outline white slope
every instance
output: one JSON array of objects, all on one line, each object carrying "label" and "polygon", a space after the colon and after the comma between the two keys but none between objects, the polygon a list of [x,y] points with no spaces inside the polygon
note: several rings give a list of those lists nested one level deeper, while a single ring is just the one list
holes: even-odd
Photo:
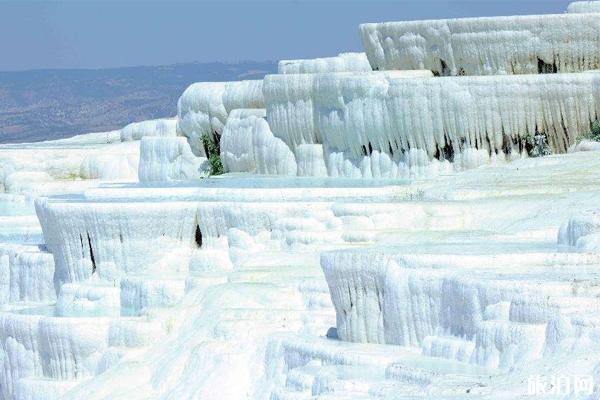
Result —
[{"label": "white slope", "polygon": [[[155,136],[168,137],[176,135],[176,118],[145,121],[130,124],[119,130],[78,135],[70,138],[34,143],[8,144],[0,145],[0,187],[4,192],[29,195],[75,191],[97,184],[97,181],[138,181],[138,166],[140,159],[140,139],[146,136]],[[160,157],[157,161],[146,156],[143,160],[153,164],[149,167],[142,166],[143,170],[155,168],[154,164],[161,164]]]},{"label": "white slope", "polygon": [[167,119],[160,119],[150,120],[129,124],[120,130],[120,136],[122,142],[134,140],[140,140],[146,136],[177,136],[176,126],[177,122],[176,118],[169,118]]},{"label": "white slope", "polygon": [[264,104],[262,92],[262,80],[249,80],[236,82],[206,82],[194,83],[185,90],[178,101],[177,129],[179,134],[187,137],[193,152],[196,156],[206,156],[201,140],[204,134],[211,138],[215,135],[220,135],[230,112],[235,109],[242,108],[264,108]]},{"label": "white slope", "polygon": [[[600,115],[598,92],[599,74],[594,72],[570,74],[428,78],[420,77],[421,72],[404,71],[405,75],[394,73],[359,73],[272,75],[265,77],[264,90],[268,122],[273,135],[286,143],[295,155],[299,173],[308,170],[307,175],[319,175],[373,178],[383,177],[398,178],[433,175],[446,171],[473,168],[483,164],[502,162],[524,156],[527,137],[537,132],[545,133],[554,152],[564,152],[581,135],[589,132],[591,123]],[[313,168],[300,167],[306,163]]]},{"label": "white slope", "polygon": [[[318,396],[333,399],[366,398],[459,397],[468,392],[483,398],[527,398],[527,378],[532,374],[592,374],[599,361],[594,317],[598,255],[557,243],[558,227],[574,215],[597,210],[599,158],[593,151],[525,160],[412,183],[370,180],[227,177],[183,184],[127,185],[91,188],[82,196],[52,197],[36,202],[48,249],[54,254],[59,300],[54,315],[19,314],[8,310],[0,335],[24,347],[32,340],[11,328],[19,324],[48,336],[49,344],[32,342],[31,366],[40,360],[41,369],[13,365],[2,372],[10,393],[20,393],[22,384],[42,398],[54,398],[57,380],[68,380],[64,399],[228,398],[309,399]],[[87,321],[96,321],[94,333],[73,329],[71,323],[84,327]],[[48,344],[61,352],[44,362]],[[579,228],[572,222],[568,232],[595,232]],[[372,342],[358,345],[339,339]]]},{"label": "white slope", "polygon": [[600,68],[600,42],[598,38],[600,22],[595,14],[558,14],[552,15],[515,16],[376,23],[362,24],[360,30],[363,44],[372,67],[376,70],[409,69],[429,69],[441,75],[470,75],[525,74],[544,72],[574,72]]},{"label": "white slope", "polygon": [[336,72],[349,72],[353,71],[366,72],[372,70],[365,53],[340,53],[338,56],[312,59],[284,60],[279,61],[278,66],[278,74],[284,74],[313,73]]},{"label": "white slope", "polygon": [[600,1],[576,1],[569,4],[567,11],[569,13],[591,13],[600,12]]},{"label": "white slope", "polygon": [[559,233],[558,240],[559,244],[574,246],[583,251],[594,252],[600,252],[600,217],[597,212],[589,212],[571,217],[566,223],[562,225]]},{"label": "white slope", "polygon": [[26,144],[0,145],[0,185],[5,192],[30,194],[41,193],[59,193],[71,190],[80,190],[84,187],[95,184],[93,181],[102,180],[113,180],[136,181],[139,156],[139,142],[116,142],[108,143],[99,142],[105,134],[100,134],[92,140],[85,135],[80,136],[81,140],[45,142]]},{"label": "white slope", "polygon": [[224,128],[220,143],[220,154],[225,172],[247,172],[259,174],[290,175],[295,176],[298,169],[294,155],[288,146],[280,139],[274,137],[265,118],[266,113],[264,109],[235,109],[230,115]]},{"label": "white slope", "polygon": [[600,150],[600,142],[595,141],[591,140],[583,139],[569,148],[569,152],[591,151],[596,151]]},{"label": "white slope", "polygon": [[[281,73],[258,81],[195,83],[179,98],[177,118],[134,123],[121,130],[41,143],[0,146],[0,171],[5,193],[0,199],[0,400],[71,399],[212,399],[327,400],[445,398],[530,399],[531,377],[545,378],[549,392],[552,377],[600,379],[599,279],[600,251],[600,161],[597,143],[579,140],[600,116],[599,72],[540,75],[536,73],[595,69],[598,62],[598,21],[595,14],[545,15],[362,25],[361,30],[371,65],[378,69],[417,68],[421,70],[370,71],[363,54],[281,62]],[[202,136],[219,144],[226,175],[210,178]],[[531,134],[544,133],[553,151],[567,154],[528,159],[526,150]],[[599,398],[600,385],[559,387],[567,399]],[[433,77],[431,70],[442,75],[501,74],[492,76]]]},{"label": "white slope", "polygon": [[140,150],[140,158],[138,170],[138,175],[140,182],[165,181],[171,181],[197,179],[206,175],[207,166],[205,157],[196,157],[192,152],[189,144],[185,137],[145,137],[141,139]]}]

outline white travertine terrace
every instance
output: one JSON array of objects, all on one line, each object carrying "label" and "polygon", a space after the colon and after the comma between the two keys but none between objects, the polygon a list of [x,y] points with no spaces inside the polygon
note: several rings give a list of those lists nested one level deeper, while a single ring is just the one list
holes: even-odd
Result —
[{"label": "white travertine terrace", "polygon": [[[597,14],[510,17],[363,25],[367,51],[373,67],[424,69],[371,71],[361,53],[324,59],[282,61],[279,74],[254,81],[191,84],[180,98],[177,118],[138,122],[119,130],[33,144],[0,145],[0,250],[0,400],[71,400],[228,399],[312,400],[462,398],[495,400],[531,398],[532,377],[572,379],[558,398],[587,399],[600,397],[600,213],[600,164],[597,120],[600,114],[600,72],[595,71],[599,41]],[[219,147],[225,175],[214,177],[201,137],[212,139],[211,152]],[[439,75],[480,73],[486,76],[433,77]]]},{"label": "white travertine terrace", "polygon": [[120,136],[122,142],[134,140],[140,140],[146,136],[177,136],[176,128],[177,122],[176,118],[171,118],[167,119],[158,119],[145,121],[129,124],[120,130]]},{"label": "white travertine terrace", "polygon": [[224,128],[220,143],[221,157],[225,172],[249,172],[259,174],[288,175],[296,176],[297,166],[294,155],[289,147],[280,139],[274,137],[265,118],[266,113],[264,109],[238,109],[232,111]]},{"label": "white travertine terrace", "polygon": [[[167,247],[174,252],[180,250],[184,255],[193,242],[195,209],[195,204],[182,204],[174,202],[147,203],[142,207],[135,202],[123,203],[116,209],[110,202],[93,207],[84,202],[70,201],[56,205],[52,200],[41,198],[36,201],[36,208],[39,215],[47,247],[56,258],[54,280],[57,291],[63,283],[84,281],[96,271],[113,279],[119,279],[122,273],[144,273],[152,264],[147,260],[161,260]],[[77,215],[82,219],[76,222],[68,215]],[[98,231],[101,220],[102,230]],[[129,232],[126,239],[124,232]]]},{"label": "white travertine terrace", "polygon": [[569,13],[596,13],[600,12],[600,1],[576,1],[569,4],[567,11]]},{"label": "white travertine terrace", "polygon": [[206,175],[206,157],[196,157],[192,152],[189,144],[185,137],[145,137],[141,139],[140,148],[140,158],[138,171],[138,175],[140,182],[164,181],[171,181],[197,179]]},{"label": "white travertine terrace", "polygon": [[201,140],[203,135],[208,135],[210,139],[215,135],[220,135],[223,129],[229,114],[232,110],[240,108],[264,108],[264,102],[262,92],[262,79],[236,82],[208,82],[194,83],[184,91],[178,102],[177,130],[180,135],[187,137],[194,154],[198,156],[206,156]]},{"label": "white travertine terrace", "polygon": [[586,213],[587,214],[573,216],[565,223],[560,227],[558,238],[558,243],[567,246],[574,246],[583,251],[592,252],[600,252],[600,216],[596,212]]},{"label": "white travertine terrace", "polygon": [[320,73],[329,72],[364,72],[371,71],[371,67],[365,53],[342,53],[335,57],[331,57],[311,59],[285,60],[278,61],[278,74],[284,74]]},{"label": "white travertine terrace", "polygon": [[362,24],[360,28],[362,41],[373,70],[416,69],[429,69],[440,75],[485,75],[508,74],[530,74],[544,72],[574,72],[600,68],[600,20],[594,14],[559,14],[553,15],[515,16],[377,23]]},{"label": "white travertine terrace", "polygon": [[139,157],[139,141],[120,142],[120,131],[83,135],[72,138],[46,142],[0,145],[0,188],[9,193],[39,194],[55,192],[59,193],[72,190],[78,190],[99,180],[113,180],[136,181]]},{"label": "white travertine terrace", "polygon": [[[94,181],[137,181],[140,156],[140,140],[145,136],[172,137],[176,135],[177,119],[167,118],[132,123],[119,130],[78,135],[70,138],[34,143],[0,144],[0,186],[5,192],[30,195],[57,192],[77,191],[94,184]],[[158,159],[154,164],[162,162]]]},{"label": "white travertine terrace", "polygon": [[[593,328],[576,332],[578,322],[574,319],[561,326],[561,318],[572,318],[572,307],[582,307],[576,318],[593,317],[594,311],[585,312],[586,305],[597,305],[594,293],[573,293],[573,287],[568,280],[570,268],[578,268],[580,279],[592,279],[597,272],[598,255],[541,252],[532,245],[526,252],[509,243],[497,245],[497,249],[485,244],[464,249],[459,245],[439,251],[434,245],[423,254],[415,254],[406,250],[386,255],[376,252],[329,254],[323,256],[323,265],[337,313],[338,336],[344,340],[418,346],[428,355],[454,359],[491,368],[507,369],[537,359],[561,345],[555,341],[553,329],[561,329],[559,341],[569,341],[568,335],[583,341],[582,336],[595,334]],[[542,287],[535,282],[541,279],[546,281]]]},{"label": "white travertine terrace", "polygon": [[[525,365],[542,365],[557,374],[575,366],[586,375],[594,366],[577,362],[595,346],[596,275],[599,255],[556,246],[557,227],[577,210],[596,208],[599,160],[592,151],[537,159],[524,159],[492,168],[478,169],[421,183],[396,186],[384,182],[331,179],[229,178],[202,181],[197,185],[132,186],[91,188],[81,197],[52,198],[36,203],[48,246],[57,259],[56,274],[65,278],[63,300],[76,299],[75,310],[61,306],[69,316],[78,310],[106,310],[103,318],[115,318],[110,312],[115,296],[104,284],[120,290],[120,306],[138,313],[185,304],[190,310],[168,342],[154,345],[132,363],[125,360],[65,394],[67,399],[77,399],[87,392],[93,398],[129,397],[142,387],[146,397],[210,395],[212,384],[246,377],[220,392],[237,399],[250,392],[252,398],[308,398],[315,393],[327,393],[334,398],[343,398],[350,386],[354,397],[378,398],[376,389],[384,381],[389,394],[405,391],[417,396],[425,387],[433,396],[442,397],[471,390],[494,399],[496,391],[522,394],[521,382],[532,370]],[[320,251],[351,246],[355,249],[323,253],[321,260],[337,313],[337,328],[327,336],[373,343],[393,343],[397,346],[361,345],[323,338],[328,327],[336,324],[328,294],[317,265]],[[81,281],[95,263],[98,292],[90,292],[88,280]],[[135,382],[135,389],[117,389],[115,382]],[[314,393],[311,382],[329,382]],[[111,353],[111,346],[98,342],[102,352]],[[140,367],[154,371],[152,377],[140,373]],[[451,374],[461,370],[460,379]]]},{"label": "white travertine terrace", "polygon": [[36,245],[27,245],[2,243],[0,247],[0,282],[2,282],[2,291],[0,299],[0,304],[6,304],[24,301],[29,302],[39,302],[56,300],[56,295],[52,281],[54,273],[54,261],[51,253],[45,251]]},{"label": "white travertine terrace", "polygon": [[591,72],[582,74],[425,78],[414,77],[410,79],[398,78],[381,73],[361,74],[271,75],[265,78],[264,90],[269,124],[273,134],[296,151],[306,145],[319,146],[323,150],[319,161],[325,163],[329,176],[404,177],[414,175],[417,168],[425,168],[433,161],[450,161],[456,169],[470,168],[497,160],[509,160],[523,154],[526,135],[540,132],[546,133],[550,145],[555,151],[564,152],[600,116],[600,74]]}]

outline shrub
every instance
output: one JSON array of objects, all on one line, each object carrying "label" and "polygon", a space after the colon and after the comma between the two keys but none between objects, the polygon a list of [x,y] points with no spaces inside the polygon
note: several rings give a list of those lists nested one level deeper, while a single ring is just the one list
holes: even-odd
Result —
[{"label": "shrub", "polygon": [[595,120],[591,125],[591,127],[589,131],[578,135],[575,142],[578,143],[582,141],[583,140],[589,140],[596,141],[600,142],[600,120]]},{"label": "shrub", "polygon": [[594,121],[591,128],[590,137],[591,140],[598,141],[600,142],[600,122],[599,120],[595,120],[597,121]]},{"label": "shrub", "polygon": [[547,135],[540,133],[533,135],[530,134],[526,136],[526,151],[530,157],[538,157],[550,155],[552,154],[552,150],[547,141]]},{"label": "shrub", "polygon": [[201,140],[207,156],[210,167],[209,175],[219,175],[224,173],[224,168],[220,156],[220,140],[219,136],[215,134],[212,140],[207,133],[202,135]]}]

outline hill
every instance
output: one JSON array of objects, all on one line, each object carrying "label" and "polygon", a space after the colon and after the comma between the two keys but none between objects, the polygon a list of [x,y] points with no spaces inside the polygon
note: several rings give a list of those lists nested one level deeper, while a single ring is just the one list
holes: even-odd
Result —
[{"label": "hill", "polygon": [[267,73],[276,72],[277,62],[242,62],[235,64],[211,63],[194,63],[165,66],[137,67],[89,70],[47,70],[0,72],[0,143],[28,142],[62,138],[81,133],[112,130],[132,122],[175,115],[177,99],[189,84],[199,81],[224,81],[261,78]]}]

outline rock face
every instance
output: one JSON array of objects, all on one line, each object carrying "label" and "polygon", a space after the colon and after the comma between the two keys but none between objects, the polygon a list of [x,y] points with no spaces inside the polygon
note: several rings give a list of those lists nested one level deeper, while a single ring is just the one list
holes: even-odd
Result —
[{"label": "rock face", "polygon": [[313,73],[336,72],[368,72],[372,70],[365,53],[342,53],[335,57],[311,59],[291,60],[281,60],[278,64],[278,74],[296,74]]},{"label": "rock face", "polygon": [[600,64],[600,47],[598,36],[600,22],[595,14],[561,14],[548,15],[473,18],[364,24],[360,26],[362,40],[371,65],[375,70],[412,69],[428,69],[439,75],[472,75],[527,74],[565,72],[576,72],[598,68]]},{"label": "rock face", "polygon": [[206,156],[202,143],[202,136],[206,135],[212,139],[221,135],[228,116],[232,110],[242,108],[264,108],[264,102],[262,92],[262,79],[253,81],[196,83],[186,89],[178,101],[178,117],[177,121],[179,133],[188,138],[193,153],[198,156]]},{"label": "rock face", "polygon": [[[523,398],[551,390],[562,398],[598,398],[599,338],[600,219],[598,213],[600,160],[594,140],[600,104],[599,74],[593,71],[598,41],[594,13],[362,25],[371,66],[425,68],[420,70],[368,71],[362,53],[322,59],[281,61],[279,73],[258,81],[195,83],[180,96],[177,118],[132,124],[121,130],[35,144],[0,146],[0,170],[5,192],[0,200],[0,399],[273,399]],[[225,176],[208,176],[218,148]],[[542,59],[543,75],[533,67]],[[570,385],[556,386],[556,376]]]},{"label": "rock face", "polygon": [[595,13],[600,12],[600,1],[577,1],[569,4],[567,12],[570,13]]},{"label": "rock face", "polygon": [[589,130],[590,124],[600,113],[599,73],[474,77],[450,77],[442,79],[422,78],[419,71],[398,77],[384,73],[353,74],[275,75],[266,77],[264,87],[268,121],[275,136],[282,139],[298,155],[299,147],[310,144],[323,149],[314,162],[325,163],[329,176],[367,177],[407,177],[419,174],[419,169],[443,168],[445,160],[458,170],[476,167],[494,161],[508,161],[525,154],[527,136],[542,131],[555,152],[565,152],[579,133]]},{"label": "rock face", "polygon": [[176,125],[177,121],[174,117],[169,119],[161,119],[145,121],[130,124],[120,130],[120,136],[122,142],[134,140],[140,140],[146,136],[159,136],[163,137],[168,136],[176,136]]},{"label": "rock face", "polygon": [[286,144],[281,139],[274,137],[265,118],[266,113],[264,109],[237,109],[232,111],[225,126],[221,140],[221,157],[226,172],[250,172],[258,174],[288,175],[295,176],[298,168],[294,154]]},{"label": "rock face", "polygon": [[205,157],[197,157],[192,153],[188,142],[182,137],[148,137],[142,139],[140,146],[140,160],[138,174],[140,182],[185,180],[198,179],[204,175],[204,171],[208,168],[203,164],[207,161]]}]

